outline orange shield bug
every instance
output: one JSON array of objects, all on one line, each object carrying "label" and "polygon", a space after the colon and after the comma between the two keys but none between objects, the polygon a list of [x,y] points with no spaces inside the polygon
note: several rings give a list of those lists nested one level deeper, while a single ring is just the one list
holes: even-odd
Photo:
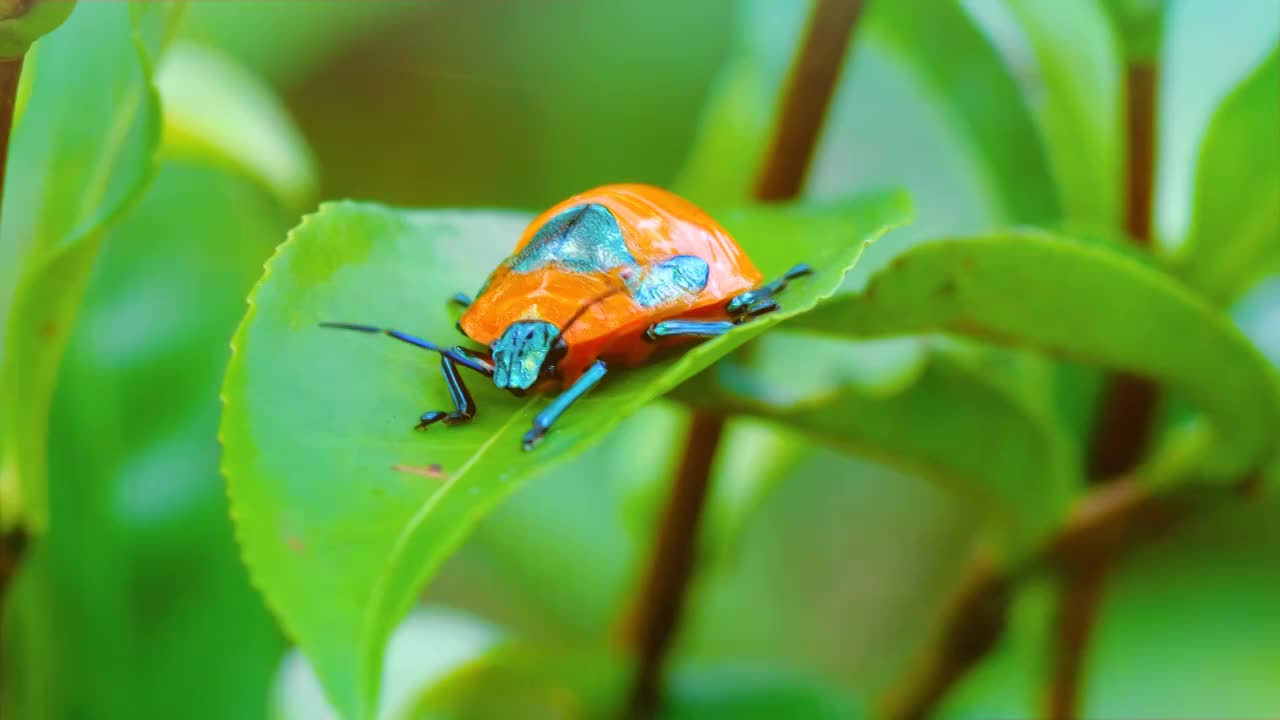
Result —
[{"label": "orange shield bug", "polygon": [[459,372],[459,366],[491,378],[496,386],[521,395],[530,390],[560,390],[559,395],[537,415],[523,439],[524,450],[532,449],[566,410],[604,377],[610,367],[641,365],[663,344],[726,334],[738,323],[778,309],[776,297],[790,281],[813,271],[801,264],[767,285],[747,255],[715,220],[690,202],[659,188],[634,184],[607,185],[576,195],[550,208],[531,222],[510,256],[493,271],[473,301],[461,294],[451,301],[466,308],[457,326],[470,340],[484,346],[484,350],[442,346],[398,330],[348,323],[321,323],[329,327],[384,334],[441,355],[441,369],[455,409],[424,412],[416,426],[422,430],[437,422],[457,424],[474,418],[476,405]]}]

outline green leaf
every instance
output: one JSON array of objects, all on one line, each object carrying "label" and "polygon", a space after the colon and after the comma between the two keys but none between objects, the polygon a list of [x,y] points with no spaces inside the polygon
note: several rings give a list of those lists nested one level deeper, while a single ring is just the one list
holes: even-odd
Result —
[{"label": "green leaf", "polygon": [[1166,536],[1160,537],[1123,559],[1110,580],[1089,647],[1087,685],[1083,690],[1081,712],[1085,717],[1183,717],[1258,718],[1280,716],[1280,698],[1273,692],[1272,669],[1280,666],[1280,617],[1272,611],[1280,601],[1280,579],[1274,571],[1280,552],[1280,497],[1273,495],[1264,501],[1203,510]]},{"label": "green leaf", "polygon": [[800,321],[805,327],[863,338],[940,331],[1029,346],[1047,352],[1151,377],[1182,394],[1206,415],[1213,432],[1215,451],[1199,470],[1210,476],[1231,477],[1256,469],[1276,453],[1274,439],[1280,430],[1280,398],[1270,367],[1249,341],[1226,318],[1162,273],[1103,245],[1087,244],[1047,233],[1013,232],[987,236],[949,239],[921,245],[898,257],[891,267],[877,275],[861,294],[830,304]]},{"label": "green leaf", "polygon": [[0,58],[6,59],[20,57],[26,53],[34,42],[42,36],[51,32],[64,23],[75,7],[75,0],[2,0],[0,4]]},{"label": "green leaf", "polygon": [[149,177],[159,133],[159,107],[151,80],[152,61],[181,15],[182,3],[133,5],[93,3],[80,6],[66,26],[39,44],[38,73],[22,122],[12,140],[0,238],[0,318],[6,325],[0,387],[0,526],[8,526],[22,517],[38,532],[45,524],[46,448],[49,408],[58,365],[105,229],[136,200]]},{"label": "green leaf", "polygon": [[449,403],[434,359],[383,338],[345,335],[315,327],[324,320],[357,320],[410,330],[446,342],[456,336],[443,300],[457,290],[477,286],[518,237],[528,217],[503,212],[401,211],[353,203],[329,204],[302,222],[270,262],[234,342],[235,353],[224,387],[224,468],[245,557],[253,574],[290,633],[311,660],[336,706],[350,718],[370,717],[377,692],[378,667],[389,628],[408,610],[417,592],[487,510],[509,494],[533,471],[548,468],[594,441],[622,418],[775,324],[809,310],[833,292],[865,243],[905,217],[906,203],[902,195],[879,195],[832,207],[746,210],[723,214],[722,220],[765,273],[776,274],[805,259],[822,272],[789,290],[784,309],[663,362],[617,373],[582,400],[534,453],[521,453],[518,441],[545,398],[517,399],[473,382],[480,415],[468,425],[419,433],[411,429],[421,411]]},{"label": "green leaf", "polygon": [[1190,226],[1196,167],[1210,124],[1226,98],[1275,50],[1280,34],[1280,16],[1271,0],[1236,0],[1230,3],[1206,3],[1201,0],[1169,0],[1158,59],[1157,116],[1157,169],[1154,221],[1161,249],[1173,249],[1185,241]]},{"label": "green leaf", "polygon": [[[696,591],[690,595],[682,618],[674,668],[746,659],[766,659],[773,669],[818,677],[858,698],[878,697],[900,679],[946,609],[936,599],[945,597],[971,557],[981,518],[971,501],[934,483],[823,447],[795,434],[787,437],[797,449],[796,459],[744,527],[733,553],[700,554]],[[726,465],[723,453],[716,464]]]},{"label": "green leaf", "polygon": [[[395,630],[388,644],[384,665],[379,717],[391,720],[405,720],[413,715],[423,693],[437,687],[448,685],[461,669],[487,662],[505,649],[502,630],[473,616],[437,607],[421,607],[414,610]],[[295,650],[285,657],[277,673],[271,699],[270,717],[274,720],[327,720],[339,717],[326,698],[313,669],[302,654]]]},{"label": "green leaf", "polygon": [[860,352],[865,344],[833,339],[820,343],[787,333],[770,335],[757,343],[749,367],[727,359],[679,391],[680,398],[695,405],[774,420],[834,446],[941,483],[980,501],[978,505],[1011,537],[1014,547],[1026,550],[1059,520],[1080,480],[1073,449],[1045,416],[1011,391],[1006,369],[989,367],[975,359],[937,349],[922,353],[912,367],[892,384],[869,387],[847,380],[847,366],[839,357]]},{"label": "green leaf", "polygon": [[342,2],[328,5],[323,12],[316,12],[311,6],[286,3],[262,3],[251,0],[247,2],[194,3],[182,29],[181,38],[208,48],[217,48],[244,65],[253,74],[280,88],[296,87],[308,71],[313,71],[363,37],[384,35],[397,27],[420,22],[424,16],[429,20],[439,4]]},{"label": "green leaf", "polygon": [[190,44],[179,44],[167,53],[156,79],[164,104],[163,156],[212,162],[243,173],[276,194],[285,207],[298,210],[312,202],[317,184],[315,163],[303,138],[292,122],[284,105],[268,86],[225,54]]},{"label": "green leaf", "polygon": [[[625,659],[598,649],[571,649],[513,643],[498,649],[478,661],[457,670],[421,694],[413,710],[401,716],[406,720],[493,720],[500,718],[556,719],[620,717],[623,713],[632,670]],[[667,720],[691,718],[735,720],[785,718],[800,720],[855,720],[864,716],[859,707],[834,689],[801,673],[739,663],[699,664],[674,668],[667,688],[664,706],[658,717]]]},{"label": "green leaf", "polygon": [[1150,62],[1159,54],[1164,26],[1163,19],[1169,0],[1104,0],[1103,6],[1107,11],[1122,40],[1124,50],[1129,62]]},{"label": "green leaf", "polygon": [[[235,547],[217,456],[218,391],[229,354],[227,342],[242,312],[243,301],[275,239],[287,228],[286,216],[264,191],[212,169],[168,162],[137,208],[109,233],[60,370],[51,419],[49,527],[23,569],[30,582],[41,583],[52,602],[24,592],[15,606],[13,632],[31,632],[45,624],[59,630],[18,645],[28,654],[7,657],[4,665],[57,685],[60,678],[78,677],[77,683],[38,690],[14,702],[46,705],[16,717],[173,718],[198,705],[202,719],[238,719],[258,714],[266,694],[266,676],[282,647],[279,633],[249,581]],[[235,652],[226,652],[228,633],[235,633]],[[184,227],[182,242],[174,242],[174,227]]]},{"label": "green leaf", "polygon": [[428,591],[428,601],[454,607],[483,608],[486,616],[521,636],[587,643],[610,633],[633,585],[635,568],[651,544],[653,518],[680,456],[686,424],[681,407],[661,400],[627,417],[599,443],[568,460],[528,478],[524,487],[483,519],[459,551],[449,559]]},{"label": "green leaf", "polygon": [[673,678],[669,705],[660,716],[664,720],[768,720],[785,717],[795,720],[858,720],[868,716],[862,708],[835,690],[811,678],[766,667],[722,665],[718,667],[687,667]]},{"label": "green leaf", "polygon": [[[885,136],[895,132],[895,126],[858,127],[861,135],[872,134],[866,154],[849,148],[860,141],[843,116],[869,105],[884,114],[872,72],[887,64],[928,99],[926,110],[938,115],[948,137],[975,172],[985,199],[1009,219],[1028,222],[1056,217],[1056,200],[1040,142],[1026,105],[1000,58],[956,0],[898,0],[868,4],[833,100],[832,114],[817,151],[807,190],[826,196],[846,193],[851,185],[901,183],[903,165],[885,162]],[[757,177],[768,148],[790,64],[802,37],[811,2],[780,3],[759,0],[745,3],[739,22],[736,50],[702,116],[692,152],[676,184],[685,194],[710,205],[741,202],[749,196],[751,178]],[[921,159],[919,137],[912,139],[917,162]],[[922,172],[917,182],[926,184],[935,180]],[[921,218],[931,217],[921,202]],[[917,196],[915,182],[906,187]],[[926,166],[936,160],[925,154]]]},{"label": "green leaf", "polygon": [[1098,0],[998,0],[967,4],[1010,66],[1039,128],[1061,197],[1063,222],[1102,228],[1116,227],[1120,220],[1123,144],[1124,65],[1119,41]]},{"label": "green leaf", "polygon": [[517,717],[529,720],[556,720],[616,717],[624,703],[631,674],[630,663],[620,656],[597,649],[583,649],[533,645],[526,643],[507,643],[469,665],[458,668],[435,684],[424,687],[410,708],[399,717],[403,720],[485,720]]},{"label": "green leaf", "polygon": [[910,68],[957,130],[986,165],[985,181],[1003,202],[1007,219],[1018,222],[1045,222],[1058,217],[1058,207],[1043,148],[1020,91],[997,55],[957,0],[894,0],[870,5],[863,40],[877,39],[894,50],[899,61]]},{"label": "green leaf", "polygon": [[1188,239],[1177,259],[1178,270],[1188,283],[1221,304],[1233,300],[1280,261],[1280,164],[1275,161],[1280,155],[1280,107],[1274,93],[1280,84],[1280,53],[1274,52],[1227,98],[1211,121],[1201,152],[1196,179],[1193,216]]}]

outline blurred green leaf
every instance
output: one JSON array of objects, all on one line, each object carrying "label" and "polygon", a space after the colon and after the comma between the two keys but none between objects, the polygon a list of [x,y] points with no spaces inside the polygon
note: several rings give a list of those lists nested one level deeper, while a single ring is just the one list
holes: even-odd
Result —
[{"label": "blurred green leaf", "polygon": [[37,39],[57,28],[68,18],[75,6],[74,0],[6,0],[0,3],[0,58],[12,58],[21,57]]},{"label": "blurred green leaf", "polygon": [[[1019,221],[1049,220],[1058,212],[1044,154],[1026,105],[1000,59],[956,0],[896,0],[869,4],[857,30],[834,105],[840,106],[840,96],[856,94],[857,63],[864,62],[864,46],[872,46],[872,52],[905,70],[907,81],[917,83],[980,170],[979,181],[1010,218]],[[692,151],[676,185],[685,194],[707,204],[727,204],[745,200],[767,152],[793,53],[802,36],[811,2],[784,3],[750,0],[742,7],[735,52],[703,114]],[[832,118],[814,163],[816,173],[833,154],[829,162],[860,165],[876,162],[874,157],[841,157],[839,124]],[[881,184],[897,179],[886,173],[879,176]]]},{"label": "blurred green leaf", "polygon": [[804,326],[837,334],[865,337],[944,331],[1012,344],[1025,344],[1051,353],[1149,376],[1181,393],[1207,415],[1217,446],[1213,455],[1191,471],[1225,479],[1256,469],[1275,454],[1274,438],[1280,430],[1280,400],[1272,370],[1256,349],[1227,319],[1165,275],[1102,244],[1086,243],[1045,233],[1021,232],[939,241],[916,247],[896,259],[891,267],[877,275],[861,294],[832,303],[798,322]]},{"label": "blurred green leaf", "polygon": [[1024,98],[996,52],[963,9],[960,0],[895,0],[871,3],[863,32],[866,40],[877,39],[895,51],[896,58],[913,72],[969,145],[969,151],[982,159],[986,166],[985,184],[1003,201],[1007,219],[1016,222],[1047,222],[1057,218],[1059,210],[1044,150]]},{"label": "blurred green leaf", "polygon": [[[487,661],[504,647],[502,630],[473,616],[439,607],[420,607],[409,614],[393,633],[388,644],[382,671],[383,676],[378,717],[390,720],[404,720],[413,716],[424,690],[448,684],[459,670]],[[300,652],[293,650],[285,659],[277,673],[271,700],[270,717],[274,720],[336,720],[339,716],[328,701],[314,671]]]},{"label": "blurred green leaf", "polygon": [[292,122],[283,104],[263,82],[228,56],[217,51],[189,44],[178,44],[167,53],[157,73],[156,81],[164,101],[164,128],[162,156],[216,163],[245,174],[277,195],[285,207],[298,211],[312,202],[317,185],[316,168],[307,145]]},{"label": "blurred green leaf", "polygon": [[1103,6],[1107,11],[1122,41],[1122,45],[1129,62],[1151,62],[1159,52],[1163,31],[1163,18],[1169,0],[1103,0]]},{"label": "blurred green leaf", "polygon": [[41,41],[38,51],[38,74],[21,124],[12,139],[0,234],[0,318],[5,324],[0,414],[0,526],[8,526],[21,517],[38,531],[44,527],[46,516],[46,444],[50,401],[60,359],[105,229],[137,199],[148,180],[159,135],[159,106],[151,80],[151,66],[182,14],[183,3],[132,5],[91,3],[81,5],[63,28]]},{"label": "blurred green leaf", "polygon": [[[448,402],[434,362],[382,338],[344,337],[315,326],[322,320],[357,319],[424,333],[433,338],[454,336],[444,301],[463,282],[479,283],[505,254],[528,218],[497,212],[398,211],[351,203],[331,204],[304,220],[270,263],[234,343],[235,351],[224,389],[224,467],[245,556],[256,579],[319,674],[336,705],[349,717],[370,717],[383,645],[393,623],[407,611],[417,591],[486,511],[516,488],[532,470],[548,467],[596,439],[620,419],[775,324],[808,310],[833,291],[867,242],[904,218],[907,203],[902,195],[880,195],[826,208],[748,210],[725,214],[722,219],[765,273],[777,273],[806,258],[823,272],[790,290],[785,308],[670,360],[621,373],[578,403],[536,452],[521,453],[518,440],[543,400],[517,400],[488,386],[476,389],[480,417],[467,425],[422,434],[411,429],[422,409]],[[436,479],[411,470],[438,465],[447,480]],[[334,385],[334,377],[359,378],[357,383]]]},{"label": "blurred green leaf", "polygon": [[1188,283],[1221,304],[1233,300],[1280,261],[1280,163],[1275,159],[1280,158],[1280,104],[1276,100],[1276,88],[1280,86],[1280,53],[1274,52],[1225,100],[1210,125],[1201,150],[1195,186],[1194,207],[1190,235],[1177,260],[1179,271]]},{"label": "blurred green leaf", "polygon": [[1099,0],[986,0],[966,3],[1004,57],[1019,84],[1042,135],[1045,148],[1061,197],[1063,220],[1069,224],[1103,228],[1116,227],[1120,220],[1123,144],[1124,65],[1119,42]]},{"label": "blurred green leaf", "polygon": [[1273,495],[1264,501],[1242,506],[1230,505],[1206,512],[1124,559],[1108,587],[1089,649],[1087,683],[1080,712],[1087,717],[1203,717],[1248,719],[1280,716],[1280,697],[1274,692],[1276,668],[1280,667],[1280,616],[1272,610],[1280,603],[1280,578],[1274,571],[1280,562],[1280,499]]},{"label": "blurred green leaf", "polygon": [[751,197],[752,184],[762,167],[793,54],[803,35],[813,1],[777,2],[773,0],[742,0],[738,5],[735,20],[735,36],[730,57],[713,85],[710,99],[702,110],[691,150],[675,182],[677,192],[705,205],[730,205],[743,202]]},{"label": "blurred green leaf", "polygon": [[[758,661],[780,672],[812,677],[861,699],[877,697],[897,680],[930,634],[944,607],[939,598],[945,597],[972,554],[982,513],[975,503],[934,483],[854,458],[790,434],[787,439],[797,448],[795,460],[746,522],[732,552],[700,555],[699,574],[684,610],[674,668]],[[727,464],[723,452],[717,466]]]},{"label": "blurred green leaf", "polygon": [[[526,644],[508,644],[469,666],[464,666],[422,694],[413,712],[404,715],[405,720],[498,720],[516,718],[559,720],[621,717],[632,671],[625,659],[602,650],[575,650]],[[854,720],[864,716],[852,701],[813,678],[765,666],[696,664],[673,669],[660,719],[671,720],[690,718],[735,720],[785,718],[799,720]]]},{"label": "blurred green leaf", "polygon": [[[226,24],[212,35],[193,27],[193,38],[223,48],[252,67],[273,68],[276,48],[289,55],[294,44],[318,43],[286,62],[299,64],[278,80],[324,171],[322,197],[376,198],[383,203],[409,206],[543,208],[583,189],[621,180],[667,185],[683,155],[709,82],[728,45],[728,17],[736,0],[650,0],[640,3],[602,3],[595,0],[520,1],[509,3],[497,14],[490,5],[462,0],[355,2],[330,3],[323,14],[307,5],[236,3],[225,10],[202,5],[196,11],[203,18],[218,12]],[[325,31],[318,16],[331,12],[352,22]],[[290,28],[290,38],[276,38],[279,26]],[[276,26],[253,27],[258,16]]]},{"label": "blurred green leaf", "polygon": [[664,720],[770,720],[783,717],[793,720],[857,720],[867,717],[863,709],[834,689],[810,678],[766,667],[686,667],[672,679],[669,704],[659,716]]},{"label": "blurred green leaf", "polygon": [[1229,3],[1207,3],[1202,0],[1169,0],[1158,61],[1156,170],[1155,223],[1162,249],[1175,247],[1184,242],[1189,229],[1196,171],[1208,127],[1228,96],[1274,51],[1280,38],[1280,14],[1271,0],[1235,0]]},{"label": "blurred green leaf", "polygon": [[497,649],[470,665],[459,668],[436,684],[426,687],[409,710],[401,716],[405,720],[500,720],[519,717],[523,720],[561,720],[616,717],[625,698],[630,674],[629,664],[621,656],[600,650],[580,650],[512,643]]},{"label": "blurred green leaf", "polygon": [[321,9],[306,4],[284,3],[264,3],[257,0],[222,0],[218,2],[194,4],[180,37],[207,47],[219,49],[243,64],[253,74],[281,88],[296,84],[302,76],[363,37],[382,35],[396,26],[420,22],[443,3],[424,3],[409,1],[362,2],[358,0],[330,2]]},{"label": "blurred green leaf", "polygon": [[445,563],[427,591],[427,601],[475,610],[523,637],[558,643],[590,643],[609,633],[628,597],[641,556],[651,544],[653,517],[681,452],[685,421],[681,409],[673,403],[656,402],[623,419],[601,442],[566,461],[530,477],[523,487],[484,518],[460,550]]},{"label": "blurred green leaf", "polygon": [[[209,720],[260,717],[266,699],[267,675],[281,649],[280,635],[248,579],[234,544],[217,459],[218,390],[228,355],[227,340],[243,310],[243,301],[275,239],[287,228],[286,216],[263,190],[213,169],[168,162],[138,207],[108,234],[59,373],[50,438],[50,525],[24,570],[48,595],[20,593],[12,628],[53,629],[30,640],[25,654],[4,663],[52,685],[15,700],[31,710],[14,717],[177,718],[194,706]],[[174,242],[174,227],[184,227],[181,242]]]},{"label": "blurred green leaf", "polygon": [[[1010,392],[1006,376],[955,354],[933,349],[922,356],[911,373],[890,387],[861,387],[837,376],[820,379],[820,385],[809,390],[795,387],[813,383],[824,364],[809,344],[801,357],[794,356],[796,336],[781,332],[759,340],[747,366],[729,358],[678,391],[680,398],[695,405],[718,409],[727,413],[745,413],[781,422],[826,443],[936,481],[975,498],[1018,548],[1026,550],[1059,520],[1080,480],[1072,448],[1045,417]],[[843,341],[828,341],[838,349]]]}]

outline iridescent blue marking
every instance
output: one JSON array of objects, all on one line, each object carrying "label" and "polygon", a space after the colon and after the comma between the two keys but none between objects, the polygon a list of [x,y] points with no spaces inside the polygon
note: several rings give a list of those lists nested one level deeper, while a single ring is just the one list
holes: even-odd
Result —
[{"label": "iridescent blue marking", "polygon": [[520,321],[510,325],[499,339],[492,343],[491,349],[494,366],[493,380],[497,387],[524,390],[532,386],[539,376],[543,365],[559,333],[555,326],[543,321]]},{"label": "iridescent blue marking", "polygon": [[709,267],[706,261],[696,256],[680,255],[649,267],[641,274],[628,282],[628,288],[636,301],[644,307],[654,307],[670,303],[687,296],[696,294],[706,287],[709,276]]},{"label": "iridescent blue marking", "polygon": [[545,223],[522,250],[507,261],[513,272],[527,273],[552,264],[574,272],[587,273],[603,272],[621,267],[636,265],[636,261],[627,248],[617,220],[606,207],[596,204],[587,204],[571,208],[555,216]]}]

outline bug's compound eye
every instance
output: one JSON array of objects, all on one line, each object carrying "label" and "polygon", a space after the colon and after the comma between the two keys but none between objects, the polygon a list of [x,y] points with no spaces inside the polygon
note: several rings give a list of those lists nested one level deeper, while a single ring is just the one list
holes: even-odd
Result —
[{"label": "bug's compound eye", "polygon": [[548,352],[544,365],[544,371],[548,374],[555,369],[554,366],[560,362],[566,355],[568,351],[568,346],[563,337],[558,337]]}]

